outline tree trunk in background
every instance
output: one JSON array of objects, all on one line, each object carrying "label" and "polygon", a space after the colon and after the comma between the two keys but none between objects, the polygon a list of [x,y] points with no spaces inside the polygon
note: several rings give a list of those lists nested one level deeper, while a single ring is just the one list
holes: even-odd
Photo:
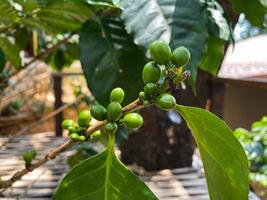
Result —
[{"label": "tree trunk in background", "polygon": [[[144,125],[140,128],[138,132],[130,135],[128,140],[125,141],[120,145],[122,162],[126,164],[131,164],[135,163],[143,167],[147,170],[158,170],[166,168],[173,168],[191,166],[192,162],[192,157],[195,146],[195,144],[188,128],[183,120],[179,124],[172,122],[167,111],[161,111],[153,106],[142,110],[141,112],[144,118]],[[194,95],[191,88],[186,89],[173,92],[178,104],[196,106],[204,108],[211,95],[212,77],[206,73],[199,71],[197,87],[197,96]]]}]

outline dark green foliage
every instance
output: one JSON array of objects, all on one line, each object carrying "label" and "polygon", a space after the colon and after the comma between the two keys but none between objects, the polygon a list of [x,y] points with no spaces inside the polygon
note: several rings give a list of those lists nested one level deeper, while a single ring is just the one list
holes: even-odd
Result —
[{"label": "dark green foliage", "polygon": [[80,34],[80,39],[81,61],[85,76],[90,90],[99,102],[104,105],[107,105],[109,101],[109,96],[111,89],[120,85],[125,92],[125,97],[124,104],[128,103],[134,99],[138,94],[139,91],[142,87],[142,81],[140,77],[145,60],[144,52],[134,44],[132,38],[125,31],[123,23],[118,18],[99,18],[94,21],[88,21],[83,27]]}]

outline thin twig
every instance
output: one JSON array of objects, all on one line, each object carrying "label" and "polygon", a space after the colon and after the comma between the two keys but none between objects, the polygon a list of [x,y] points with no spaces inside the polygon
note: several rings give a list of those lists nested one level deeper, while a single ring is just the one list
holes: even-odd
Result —
[{"label": "thin twig", "polygon": [[80,95],[82,96],[77,97],[75,101],[71,103],[66,104],[62,106],[56,110],[50,113],[44,117],[37,121],[20,130],[20,131],[15,134],[16,135],[21,135],[37,126],[43,123],[49,119],[53,117],[59,113],[60,113],[68,108],[74,104],[75,104],[81,100],[84,96],[85,95]]},{"label": "thin twig", "polygon": [[[75,33],[71,33],[71,34],[54,45],[52,47],[48,48],[44,51],[38,55],[32,58],[32,60],[31,60],[27,63],[21,67],[21,69],[25,69],[26,68],[30,65],[39,60],[41,60],[47,57],[48,56],[55,50],[63,44],[67,42],[74,34],[77,34]],[[11,73],[6,77],[5,78],[2,82],[6,81],[17,74],[20,71],[15,71]]]},{"label": "thin twig", "polygon": [[[29,167],[25,168],[14,173],[14,175],[10,178],[6,180],[0,181],[0,189],[2,189],[7,188],[12,186],[14,182],[18,181],[21,177],[39,167],[51,160],[55,159],[59,154],[71,147],[77,143],[79,143],[72,140],[69,140],[60,146],[52,150],[42,158],[40,160],[33,164]],[[137,100],[132,103],[128,105],[123,108],[123,114],[137,110],[142,108],[144,106],[138,101],[140,100]],[[101,122],[98,121],[88,128],[85,134],[87,137],[94,132],[101,129],[106,122],[106,120]]]}]

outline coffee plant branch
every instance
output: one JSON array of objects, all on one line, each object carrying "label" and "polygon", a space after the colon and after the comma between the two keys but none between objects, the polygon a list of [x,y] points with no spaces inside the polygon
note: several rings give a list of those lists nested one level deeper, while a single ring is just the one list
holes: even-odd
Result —
[{"label": "coffee plant branch", "polygon": [[[28,167],[26,167],[21,170],[19,170],[13,174],[10,178],[6,180],[1,180],[0,178],[0,189],[5,189],[12,186],[14,182],[18,181],[21,177],[41,166],[48,162],[49,160],[53,160],[54,159],[61,153],[76,144],[79,143],[69,139],[69,140],[60,146],[52,150],[40,159],[40,160],[33,164]],[[141,102],[138,99],[126,106],[122,109],[123,113],[124,114],[138,110],[144,107]],[[98,121],[88,128],[85,134],[86,137],[90,136],[92,133],[96,131],[101,129],[107,121],[103,121]]]}]

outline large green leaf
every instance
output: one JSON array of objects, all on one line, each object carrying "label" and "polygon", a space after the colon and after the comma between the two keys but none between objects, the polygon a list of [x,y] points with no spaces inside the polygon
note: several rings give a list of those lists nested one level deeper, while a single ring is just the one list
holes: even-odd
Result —
[{"label": "large green leaf", "polygon": [[40,29],[48,33],[57,34],[61,32],[71,31],[75,31],[80,28],[83,23],[88,19],[93,16],[93,14],[87,4],[80,1],[62,1],[58,0],[49,4],[45,7],[41,8],[35,12],[34,17],[26,17],[21,19],[21,24],[24,24],[29,27],[34,28]]},{"label": "large green leaf", "polygon": [[115,155],[114,151],[115,135],[109,137],[109,144],[106,150],[99,154],[83,161],[70,170],[68,174],[64,177],[53,196],[53,200],[115,200],[158,200],[155,196],[145,184],[135,175],[123,165]]},{"label": "large green leaf", "polygon": [[211,36],[216,37],[228,41],[231,33],[231,26],[225,17],[225,14],[223,9],[219,3],[215,0],[200,0],[205,8],[205,12],[207,12],[208,18],[208,32]]},{"label": "large green leaf", "polygon": [[21,66],[21,60],[19,54],[20,52],[18,47],[13,44],[5,37],[0,36],[0,49],[4,52],[6,59],[12,63],[17,69]]},{"label": "large green leaf", "polygon": [[198,146],[201,156],[203,162],[211,200],[247,200],[248,198],[249,185],[248,176],[249,171],[248,162],[244,151],[241,145],[235,137],[229,127],[220,119],[213,114],[202,109],[198,108],[176,105],[175,110],[180,113],[187,123],[188,127],[190,128]]},{"label": "large green leaf", "polygon": [[263,26],[264,18],[264,17],[267,12],[267,7],[264,6],[267,6],[267,1],[265,0],[252,0],[254,1],[248,0],[227,0],[232,3],[232,6],[235,12],[239,14],[242,13],[244,13],[246,17],[252,24],[252,25],[259,26]]},{"label": "large green leaf", "polygon": [[89,89],[99,102],[106,105],[109,101],[109,93],[111,89],[117,86],[121,86],[126,92],[126,98],[123,103],[129,102],[135,99],[143,84],[141,78],[142,69],[145,62],[145,57],[143,51],[134,44],[132,39],[126,32],[120,20],[109,18],[110,19],[104,18],[93,21],[90,21],[85,24],[81,30],[80,37],[80,46],[81,58],[80,58],[85,76],[86,77]]},{"label": "large green leaf", "polygon": [[162,39],[170,43],[171,47],[174,48],[182,45],[187,47],[192,54],[190,62],[187,67],[192,73],[191,80],[194,85],[196,79],[197,71],[203,52],[204,54],[207,35],[207,26],[206,28],[207,19],[206,12],[203,12],[202,5],[199,0],[140,0],[136,1],[132,0],[121,0],[122,12],[122,18],[124,19],[126,28],[129,33],[133,34],[135,43],[148,48],[150,43],[157,39]]}]

